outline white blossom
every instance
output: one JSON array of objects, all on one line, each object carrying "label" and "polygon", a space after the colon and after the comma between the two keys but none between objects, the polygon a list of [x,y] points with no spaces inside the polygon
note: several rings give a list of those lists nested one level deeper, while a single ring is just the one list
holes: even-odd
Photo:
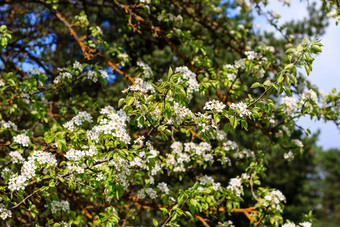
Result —
[{"label": "white blossom", "polygon": [[304,91],[301,97],[301,102],[312,101],[315,103],[317,103],[318,99],[317,95],[313,90],[309,89],[309,90]]},{"label": "white blossom", "polygon": [[243,187],[241,182],[241,178],[238,177],[230,179],[229,184],[227,188],[228,189],[235,193],[236,196],[240,197],[243,192]]},{"label": "white blossom", "polygon": [[238,113],[240,117],[246,116],[250,116],[251,114],[251,113],[247,108],[247,104],[241,101],[242,102],[236,103],[238,104],[232,103],[230,106],[230,108],[237,110]]},{"label": "white blossom", "polygon": [[67,212],[70,210],[70,205],[68,201],[64,200],[56,201],[58,200],[53,200],[51,203],[51,212],[54,214],[60,211]]},{"label": "white blossom", "polygon": [[282,210],[280,206],[281,202],[286,202],[286,198],[285,197],[282,193],[281,191],[277,190],[269,192],[264,198],[265,201],[263,205],[266,207],[270,207],[279,211],[282,212]]},{"label": "white blossom", "polygon": [[91,70],[89,70],[86,75],[86,77],[94,82],[97,82],[98,81],[98,77],[96,72]]},{"label": "white blossom", "polygon": [[251,51],[245,51],[245,55],[247,56],[247,59],[251,61],[257,59],[255,58],[261,57],[261,55],[256,53],[257,52]]},{"label": "white blossom", "polygon": [[217,100],[211,100],[207,102],[206,102],[204,107],[202,108],[205,110],[210,110],[215,111],[221,113],[226,106],[226,105],[221,102]]},{"label": "white blossom", "polygon": [[107,79],[109,77],[107,72],[103,70],[99,70],[99,72],[102,78]]},{"label": "white blossom", "polygon": [[65,164],[67,164],[67,168],[69,171],[69,173],[74,174],[72,173],[77,173],[79,174],[84,173],[84,168],[87,166],[81,166],[74,164],[72,164],[68,162]]},{"label": "white blossom", "polygon": [[169,194],[169,189],[166,183],[162,182],[158,184],[157,187],[158,188],[163,192],[166,194]]},{"label": "white blossom", "polygon": [[56,84],[60,83],[63,79],[68,78],[68,79],[72,79],[73,75],[72,77],[72,74],[64,70],[67,70],[65,69],[58,69],[59,71],[63,71],[54,79],[53,83]]},{"label": "white blossom", "polygon": [[281,226],[284,227],[295,227],[296,226],[293,222],[289,222],[287,223]]},{"label": "white blossom", "polygon": [[49,164],[47,165],[55,166],[57,165],[57,161],[55,157],[56,156],[51,153],[45,151],[37,150],[35,151],[33,151],[32,155],[28,159],[33,161],[33,160],[37,161],[40,165]]},{"label": "white blossom", "polygon": [[100,173],[100,174],[97,175],[96,180],[96,181],[100,181],[104,179],[104,175]]},{"label": "white blossom", "polygon": [[93,145],[92,144],[88,150],[85,150],[85,155],[89,157],[91,157],[95,155],[96,155],[97,150],[96,146]]},{"label": "white blossom", "polygon": [[30,138],[25,134],[20,134],[14,137],[13,138],[14,142],[18,143],[25,147],[28,147],[30,143]]},{"label": "white blossom", "polygon": [[145,199],[145,190],[144,189],[141,189],[137,192],[136,197],[139,199]]},{"label": "white blossom", "polygon": [[86,121],[91,123],[92,121],[92,116],[88,113],[85,111],[81,112],[80,112],[74,117],[69,121],[63,124],[63,128],[64,127],[71,131],[75,131],[76,127],[74,126],[80,126],[83,122],[87,122]]},{"label": "white blossom", "polygon": [[307,221],[300,223],[298,224],[302,226],[300,227],[312,227],[312,224],[309,222],[305,222]]},{"label": "white blossom", "polygon": [[272,10],[268,13],[270,13],[273,18],[273,19],[277,19],[281,18],[281,15],[278,13]]},{"label": "white blossom", "polygon": [[228,166],[231,166],[231,162],[230,158],[226,157],[222,157],[220,161],[222,165],[228,164]]},{"label": "white blossom", "polygon": [[192,93],[199,90],[199,86],[195,73],[194,73],[186,66],[180,66],[182,67],[178,67],[175,69],[175,73],[182,73],[182,77],[180,78],[178,82],[182,81],[182,80],[187,82],[188,85],[187,90],[187,98],[190,99],[192,98]]},{"label": "white blossom", "polygon": [[285,157],[283,158],[290,161],[294,159],[294,155],[292,151],[287,152],[289,153],[284,153],[283,157]]},{"label": "white blossom", "polygon": [[76,60],[73,64],[73,68],[78,70],[81,71],[83,70],[83,68],[81,64],[77,61]]},{"label": "white blossom", "polygon": [[91,130],[87,131],[87,138],[96,142],[99,142],[99,136],[100,134],[111,135],[115,137],[120,139],[123,142],[127,144],[130,143],[131,138],[127,132],[126,128],[126,124],[125,122],[129,119],[125,112],[120,110],[119,111],[115,111],[112,107],[107,107],[103,109],[100,112],[106,114],[105,118],[102,118],[98,125],[93,127]]},{"label": "white blossom", "polygon": [[228,72],[227,77],[229,81],[234,81],[236,79],[236,75],[233,73],[229,73]]},{"label": "white blossom", "polygon": [[235,66],[236,68],[245,69],[245,61],[242,59],[237,60],[235,62]]},{"label": "white blossom", "polygon": [[232,224],[234,223],[230,220],[229,221],[225,221],[222,223],[219,222],[218,225],[219,223],[218,227],[236,227]]},{"label": "white blossom", "polygon": [[7,122],[3,120],[1,120],[0,124],[1,128],[3,128],[7,129],[11,128],[16,131],[18,130],[17,125],[14,123],[10,121]]},{"label": "white blossom", "polygon": [[20,163],[24,162],[24,159],[21,155],[19,151],[12,151],[8,154],[11,156],[13,164],[14,163]]},{"label": "white blossom", "polygon": [[4,220],[8,218],[11,218],[12,216],[12,212],[9,210],[5,208],[4,204],[0,204],[0,218]]},{"label": "white blossom", "polygon": [[143,73],[144,77],[149,78],[154,75],[153,74],[151,67],[150,69],[150,66],[143,62],[137,62],[137,66],[141,67],[143,69]]},{"label": "white blossom", "polygon": [[120,53],[119,52],[118,57],[124,61],[125,62],[127,62],[129,57],[128,54],[124,53]]},{"label": "white blossom", "polygon": [[20,176],[12,177],[9,179],[8,188],[12,191],[20,190],[20,189],[24,190],[26,185],[27,185],[26,180],[27,182],[27,178],[23,176],[19,175]]},{"label": "white blossom", "polygon": [[284,109],[286,113],[290,115],[295,112],[295,111],[297,107],[297,101],[293,98],[287,96],[282,99],[284,105]]},{"label": "white blossom", "polygon": [[293,143],[300,148],[303,148],[303,144],[300,140],[296,139],[292,140]]},{"label": "white blossom", "polygon": [[149,196],[151,199],[156,199],[157,197],[157,193],[154,189],[150,188],[146,189],[145,191]]},{"label": "white blossom", "polygon": [[142,78],[135,78],[135,84],[132,85],[127,88],[128,89],[123,90],[123,93],[126,93],[128,91],[132,91],[137,92],[146,93],[150,91],[152,94],[155,91],[154,88],[151,83],[148,82],[143,80]]},{"label": "white blossom", "polygon": [[69,160],[74,161],[78,161],[82,158],[86,156],[85,151],[80,150],[76,150],[72,148],[73,149],[68,150],[64,156]]},{"label": "white blossom", "polygon": [[340,14],[339,14],[337,9],[332,9],[328,14],[327,12],[327,16],[330,17],[334,18],[339,21],[340,21]]}]

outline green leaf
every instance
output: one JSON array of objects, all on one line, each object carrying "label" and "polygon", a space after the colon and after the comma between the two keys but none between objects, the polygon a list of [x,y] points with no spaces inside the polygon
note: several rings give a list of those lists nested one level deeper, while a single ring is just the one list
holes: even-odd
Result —
[{"label": "green leaf", "polygon": [[322,50],[320,46],[316,44],[315,44],[311,46],[311,51],[315,54],[320,53],[318,52],[322,52]]},{"label": "green leaf", "polygon": [[237,127],[238,122],[237,118],[233,116],[234,117],[230,117],[229,119],[230,123],[234,129]]},{"label": "green leaf", "polygon": [[294,68],[294,64],[293,63],[289,63],[291,64],[286,65],[285,69],[288,71],[290,71]]},{"label": "green leaf", "polygon": [[224,132],[227,133],[228,133],[230,126],[229,122],[228,124],[227,122],[224,126]]},{"label": "green leaf", "polygon": [[271,86],[271,81],[270,80],[266,80],[263,84],[266,86]]},{"label": "green leaf", "polygon": [[290,49],[287,49],[285,53],[288,54],[292,54],[293,53],[293,49],[292,48],[288,48]]},{"label": "green leaf", "polygon": [[122,106],[122,105],[125,101],[125,99],[123,98],[121,98],[118,103],[118,107]]},{"label": "green leaf", "polygon": [[168,212],[169,211],[165,208],[162,208],[161,206],[160,210],[164,213],[162,214],[167,214]]},{"label": "green leaf", "polygon": [[258,82],[254,82],[256,83],[252,84],[251,88],[263,87],[263,85]]},{"label": "green leaf", "polygon": [[126,105],[129,106],[134,102],[134,97],[130,96],[127,96],[126,99]]},{"label": "green leaf", "polygon": [[283,74],[281,73],[279,73],[277,78],[277,82],[280,83],[282,82],[284,78],[283,79]]},{"label": "green leaf", "polygon": [[307,64],[304,64],[305,69],[308,76],[310,74],[311,70],[310,66],[306,63]]},{"label": "green leaf", "polygon": [[171,67],[169,67],[168,76],[171,77],[169,76],[173,75],[173,71]]},{"label": "green leaf", "polygon": [[158,223],[156,219],[153,219],[153,222],[154,226],[158,226]]}]

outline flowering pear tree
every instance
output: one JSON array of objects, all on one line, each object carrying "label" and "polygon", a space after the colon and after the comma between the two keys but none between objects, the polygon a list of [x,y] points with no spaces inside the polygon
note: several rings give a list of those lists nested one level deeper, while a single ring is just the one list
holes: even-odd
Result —
[{"label": "flowering pear tree", "polygon": [[[278,146],[279,155],[288,162],[303,151],[304,144],[291,134],[299,128],[295,120],[304,115],[339,124],[339,92],[324,94],[308,81],[304,74],[312,74],[312,62],[322,50],[321,40],[304,31],[294,36],[290,26],[280,27],[278,13],[265,11],[266,1],[180,1],[176,0],[104,1],[8,1],[4,3],[4,12],[17,10],[31,19],[31,32],[16,22],[26,23],[26,17],[8,17],[8,23],[0,26],[1,67],[0,84],[0,147],[1,151],[0,164],[0,221],[11,226],[135,226],[232,226],[235,215],[247,225],[258,226],[312,226],[313,219],[307,216],[298,223],[282,218],[287,197],[279,190],[262,184],[268,170],[267,150]],[[253,14],[264,15],[284,38],[271,38],[253,28]],[[338,1],[323,2],[322,14],[339,20]],[[105,14],[109,25],[118,26],[115,34],[106,33],[108,24],[95,24]],[[41,30],[40,24],[47,23],[46,17],[54,21],[37,37],[32,35]],[[68,37],[69,46],[47,45],[65,41],[57,39],[62,34]],[[60,53],[64,60],[58,61],[55,53]],[[28,35],[19,42],[21,33]],[[238,12],[230,17],[230,10]]]}]

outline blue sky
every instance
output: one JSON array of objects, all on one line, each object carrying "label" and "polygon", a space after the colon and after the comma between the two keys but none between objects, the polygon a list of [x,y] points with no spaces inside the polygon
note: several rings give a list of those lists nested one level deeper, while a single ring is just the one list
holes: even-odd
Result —
[{"label": "blue sky", "polygon": [[[335,23],[335,19],[332,18],[325,34],[321,38],[323,46],[323,51],[320,55],[316,56],[313,66],[313,70],[308,79],[322,91],[328,94],[335,87],[339,92],[340,88],[340,72],[339,68],[340,60],[340,25],[336,26]],[[298,124],[304,128],[309,129],[313,132],[315,132],[320,129],[319,141],[316,143],[325,149],[336,148],[340,149],[340,132],[336,127],[334,123],[326,123],[323,121],[311,121],[308,116],[303,118],[299,119]],[[281,23],[286,21],[303,19],[308,13],[306,9],[308,4],[307,1],[302,1],[292,0],[290,7],[285,6],[280,2],[276,0],[271,0],[266,10],[273,10],[281,14]],[[262,26],[259,30],[276,31],[273,27],[266,22],[264,18],[257,17],[255,22]],[[278,37],[281,35],[277,32]]]}]

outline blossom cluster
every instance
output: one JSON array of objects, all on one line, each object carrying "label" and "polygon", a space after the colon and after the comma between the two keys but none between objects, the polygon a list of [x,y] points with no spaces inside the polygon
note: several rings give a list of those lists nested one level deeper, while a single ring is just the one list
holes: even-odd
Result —
[{"label": "blossom cluster", "polygon": [[210,163],[214,162],[214,157],[212,153],[210,152],[212,149],[211,144],[204,142],[199,143],[201,144],[197,144],[192,142],[184,143],[184,145],[180,142],[177,141],[172,143],[171,147],[172,151],[171,153],[166,155],[167,156],[166,163],[169,165],[173,166],[173,171],[176,172],[185,172],[188,167],[189,169],[189,166],[185,167],[185,164],[191,162],[192,158],[194,157],[203,161],[204,162],[210,162]]},{"label": "blossom cluster", "polygon": [[284,158],[285,159],[289,161],[293,160],[294,159],[294,155],[292,151],[290,151],[286,153],[285,152],[283,156]]},{"label": "blossom cluster", "polygon": [[[84,76],[89,79],[96,83],[100,77],[101,78],[107,79],[108,78],[108,74],[107,72],[103,70],[99,70],[98,72],[91,70],[89,70],[84,72]],[[60,72],[58,76],[54,79],[53,83],[56,84],[60,83],[62,81],[67,78],[70,79],[74,78],[73,77],[72,73],[69,69],[63,68],[59,68],[58,71]],[[84,69],[82,65],[77,61],[76,60],[73,64],[73,70],[79,71],[78,72],[78,73],[82,73]]]},{"label": "blossom cluster", "polygon": [[304,91],[301,97],[301,101],[304,102],[311,101],[315,103],[319,102],[318,101],[318,98],[316,93],[312,90],[311,89]]},{"label": "blossom cluster", "polygon": [[245,61],[242,59],[238,59],[240,60],[236,60],[235,63],[235,67],[239,69],[245,69]]},{"label": "blossom cluster", "polygon": [[69,160],[74,161],[78,161],[85,156],[90,157],[94,156],[96,153],[96,147],[93,145],[92,144],[88,150],[77,150],[72,148],[66,152],[65,157]]},{"label": "blossom cluster", "polygon": [[164,182],[160,182],[162,183],[158,183],[157,188],[159,188],[163,193],[168,194],[169,194],[170,191],[166,183]]},{"label": "blossom cluster", "polygon": [[134,84],[130,86],[126,89],[121,92],[125,93],[131,91],[145,93],[149,92],[153,93],[155,91],[154,88],[150,82],[145,81],[141,78],[135,78],[134,83]]},{"label": "blossom cluster", "polygon": [[173,119],[171,119],[170,118],[169,123],[174,123],[178,125],[182,123],[186,118],[188,118],[190,119],[195,117],[194,113],[188,108],[184,106],[180,106],[179,102],[173,101],[174,107],[174,115]]},{"label": "blossom cluster", "polygon": [[151,199],[156,199],[157,197],[157,191],[151,188],[146,188],[148,189],[141,189],[138,191],[136,196],[138,197],[136,198],[143,199],[146,197],[147,194]]},{"label": "blossom cluster", "polygon": [[338,21],[340,21],[340,15],[339,10],[335,9],[332,10],[328,13],[327,14],[328,17],[330,17],[334,18]]},{"label": "blossom cluster", "polygon": [[137,66],[141,67],[143,70],[143,75],[145,78],[149,78],[154,75],[153,74],[152,70],[150,66],[143,62],[139,62],[141,61],[137,62]]},{"label": "blossom cluster", "polygon": [[274,190],[276,191],[271,191],[269,194],[265,195],[264,200],[265,200],[263,204],[265,207],[269,207],[279,211],[282,212],[282,209],[280,205],[281,203],[286,201],[286,199],[284,195],[278,190]]},{"label": "blossom cluster", "polygon": [[99,70],[99,73],[96,72],[92,70],[89,70],[88,72],[87,70],[86,77],[96,83],[98,81],[98,77],[100,77],[106,79],[109,77],[107,72],[103,70]]},{"label": "blossom cluster", "polygon": [[251,61],[261,57],[261,54],[257,53],[254,51],[245,51],[245,55],[247,56],[247,59]]},{"label": "blossom cluster", "polygon": [[73,63],[73,69],[80,71],[80,72],[83,71],[83,67],[80,62],[76,61]]},{"label": "blossom cluster", "polygon": [[22,92],[20,95],[20,96],[22,99],[24,103],[28,104],[29,103],[30,95],[28,93]]},{"label": "blossom cluster", "polygon": [[200,178],[200,184],[203,185],[211,185],[213,190],[216,191],[222,191],[222,187],[220,182],[215,182],[215,180],[210,176],[204,175],[204,176]]},{"label": "blossom cluster", "polygon": [[11,128],[16,131],[18,130],[17,125],[11,121],[5,122],[7,121],[1,120],[0,123],[0,127],[3,128],[7,129]]},{"label": "blossom cluster", "polygon": [[292,142],[298,147],[302,149],[303,148],[303,144],[300,140],[296,139],[293,139]]},{"label": "blossom cluster", "polygon": [[180,73],[182,74],[181,78],[179,78],[178,82],[181,82],[182,80],[187,82],[187,96],[190,100],[192,97],[192,93],[199,90],[199,86],[195,73],[194,73],[186,66],[180,66],[182,67],[178,67],[175,69],[175,73]]},{"label": "blossom cluster", "polygon": [[8,218],[11,218],[12,216],[12,212],[9,210],[5,208],[4,204],[0,204],[0,218],[4,220]]},{"label": "blossom cluster", "polygon": [[25,134],[20,134],[18,135],[14,137],[13,136],[13,141],[20,144],[25,147],[28,147],[30,143],[30,138]]},{"label": "blossom cluster", "polygon": [[221,102],[217,100],[211,100],[207,102],[206,102],[204,107],[202,108],[205,110],[210,110],[215,111],[221,113],[226,106],[226,105]]},{"label": "blossom cluster", "polygon": [[22,156],[19,151],[11,151],[9,154],[9,156],[11,156],[13,164],[14,163],[22,163],[24,162],[24,158]]},{"label": "blossom cluster", "polygon": [[61,201],[55,200],[54,199],[51,203],[51,211],[54,215],[55,214],[60,211],[68,212],[70,209],[70,205],[68,201],[64,200],[59,200]]},{"label": "blossom cluster", "polygon": [[128,177],[130,176],[131,172],[129,168],[129,164],[128,160],[122,158],[118,156],[116,159],[109,162],[109,165],[114,166],[115,168],[116,173],[115,174],[113,177],[115,182],[121,185],[126,189],[127,189],[130,184]]},{"label": "blossom cluster", "polygon": [[173,21],[178,23],[182,23],[183,21],[183,17],[180,15],[176,15],[178,16],[173,15],[172,13],[166,14],[162,12],[162,13],[157,16],[157,20],[159,21],[170,22],[168,21]]},{"label": "blossom cluster", "polygon": [[[37,150],[32,152],[32,154],[28,157],[27,161],[24,161],[22,166],[21,169],[21,175],[15,176],[13,176],[9,179],[8,188],[12,191],[23,189],[27,186],[27,181],[36,175],[36,169],[38,168],[37,163],[40,165],[55,166],[57,165],[57,161],[54,155],[48,152]],[[17,154],[16,158],[20,159]]]},{"label": "blossom cluster", "polygon": [[297,105],[297,101],[293,98],[287,96],[282,99],[284,106],[284,111],[289,115],[290,115],[296,111]]},{"label": "blossom cluster", "polygon": [[56,77],[55,78],[53,82],[54,84],[58,84],[66,78],[71,79],[73,78],[73,75],[65,69],[64,68],[62,69],[58,69],[60,72],[58,76]]},{"label": "blossom cluster", "polygon": [[[307,223],[306,221],[298,224],[302,227],[312,227],[312,223],[308,222]],[[288,222],[283,225],[281,226],[284,227],[296,227],[295,223],[291,222]]]},{"label": "blossom cluster", "polygon": [[219,222],[218,225],[218,227],[234,227],[236,226],[232,224],[234,223],[230,220],[226,221],[222,222],[224,223]]},{"label": "blossom cluster", "polygon": [[236,103],[238,104],[232,103],[230,106],[230,108],[235,109],[238,113],[240,117],[246,116],[250,116],[251,114],[251,112],[246,108],[248,108],[247,104],[241,101],[242,102]]},{"label": "blossom cluster", "polygon": [[242,179],[239,177],[235,177],[237,178],[231,178],[229,182],[229,184],[227,188],[229,190],[233,192],[234,192],[237,197],[240,197],[243,192]]},{"label": "blossom cluster", "polygon": [[87,135],[88,139],[93,140],[91,141],[99,142],[99,136],[102,134],[107,135],[111,135],[115,137],[120,139],[123,143],[129,144],[131,139],[127,131],[125,122],[129,119],[125,112],[121,110],[117,111],[115,111],[113,107],[109,106],[107,107],[106,107],[101,110],[101,114],[105,114],[106,117],[100,120],[99,125],[94,126],[92,129],[87,131]]},{"label": "blossom cluster", "polygon": [[76,127],[77,126],[79,126],[84,123],[82,122],[86,122],[86,121],[91,123],[92,121],[92,116],[88,113],[85,111],[81,112],[80,112],[74,117],[69,121],[63,124],[63,128],[64,127],[71,131],[75,131]]}]

